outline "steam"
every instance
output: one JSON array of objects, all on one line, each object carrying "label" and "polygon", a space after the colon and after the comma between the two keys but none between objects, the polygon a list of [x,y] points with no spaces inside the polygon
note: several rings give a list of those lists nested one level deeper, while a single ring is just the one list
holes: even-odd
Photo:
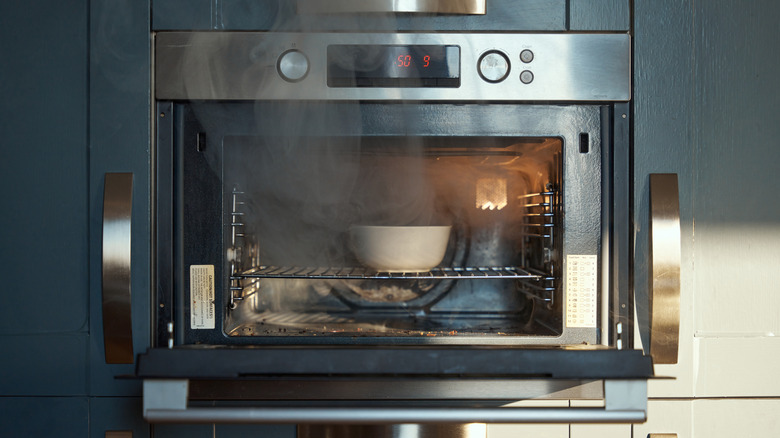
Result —
[{"label": "steam", "polygon": [[[239,190],[244,203],[244,232],[257,242],[260,265],[326,267],[357,266],[357,261],[350,248],[350,228],[355,225],[453,225],[465,230],[464,237],[473,241],[467,263],[499,265],[515,255],[514,243],[521,232],[515,225],[521,220],[517,197],[540,189],[557,174],[554,157],[562,148],[558,140],[520,142],[516,139],[460,139],[393,136],[375,137],[363,135],[364,109],[359,102],[260,101],[245,104],[250,115],[242,114],[239,121],[229,107],[212,102],[197,104],[197,96],[190,105],[211,142],[203,153],[214,174],[223,176],[226,211],[232,188]],[[275,66],[253,62],[268,53],[279,53],[279,47],[270,47],[261,39],[252,47],[234,47],[218,34],[208,34],[208,52],[198,51],[184,57],[181,67],[185,89],[210,90],[241,89],[259,97],[276,77]],[[344,310],[344,305],[330,295],[333,283],[304,280],[262,280],[250,301],[255,317],[265,310],[295,312]],[[238,75],[238,84],[230,83],[236,72],[226,72],[224,59],[248,54],[247,69]],[[319,26],[318,17],[300,16],[294,26]],[[398,133],[408,132],[407,127],[419,124],[419,120],[398,121],[394,129]],[[375,18],[369,31],[395,28],[392,16],[378,26]],[[298,86],[324,87],[304,80]],[[288,29],[292,24],[279,22],[278,29]],[[196,69],[203,74],[188,76],[185,72]],[[345,287],[356,292],[357,284],[349,283]],[[407,289],[392,296],[406,297]],[[472,154],[476,149],[487,153]]]}]

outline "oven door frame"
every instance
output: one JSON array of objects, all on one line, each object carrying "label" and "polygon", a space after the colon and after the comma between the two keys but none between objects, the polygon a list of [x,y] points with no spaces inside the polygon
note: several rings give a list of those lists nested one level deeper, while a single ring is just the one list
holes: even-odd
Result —
[{"label": "oven door frame", "polygon": [[[352,103],[338,102],[314,102],[305,105],[318,111],[333,111],[344,105],[358,105],[360,123],[335,127],[321,126],[305,134],[319,136],[514,137],[559,138],[563,143],[562,257],[560,295],[562,303],[566,303],[567,280],[565,260],[568,254],[593,254],[598,258],[597,326],[588,328],[567,327],[563,320],[561,335],[555,336],[425,338],[425,344],[488,345],[603,345],[621,348],[629,346],[632,308],[629,292],[617,283],[627,284],[628,251],[616,245],[628,241],[628,226],[614,219],[614,215],[627,216],[626,207],[619,204],[623,187],[616,187],[615,181],[627,181],[626,169],[613,163],[613,157],[626,153],[628,140],[613,133],[628,130],[614,125],[628,123],[619,104],[592,105],[464,104],[413,102],[390,104],[379,102]],[[224,311],[229,301],[228,261],[225,253],[231,217],[221,209],[206,205],[196,207],[208,223],[220,223],[223,233],[204,233],[211,244],[187,237],[185,230],[193,216],[184,213],[185,204],[198,203],[192,196],[216,198],[223,197],[224,188],[207,196],[208,185],[219,184],[221,175],[205,176],[201,171],[197,178],[206,180],[185,183],[182,176],[185,166],[182,149],[222,148],[222,139],[228,136],[286,135],[281,132],[268,132],[269,128],[283,125],[272,121],[286,104],[278,102],[203,102],[197,103],[159,102],[157,131],[156,232],[156,268],[155,315],[156,327],[155,346],[198,344],[305,345],[339,344],[344,345],[411,345],[423,343],[418,339],[394,337],[229,337],[224,332]],[[188,266],[203,263],[214,264],[216,279],[216,317],[214,330],[192,329],[189,324],[189,300],[184,298],[189,288]],[[260,128],[255,119],[261,115],[272,119]],[[225,205],[226,199],[212,200],[211,204]],[[564,316],[567,310],[563,304],[560,309]]]}]

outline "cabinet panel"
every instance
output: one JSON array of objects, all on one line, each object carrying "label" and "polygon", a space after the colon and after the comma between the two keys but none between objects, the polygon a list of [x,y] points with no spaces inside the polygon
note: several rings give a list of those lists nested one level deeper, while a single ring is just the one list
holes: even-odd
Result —
[{"label": "cabinet panel", "polygon": [[22,2],[0,2],[2,57],[0,64],[0,143],[3,149],[0,164],[0,203],[3,207],[0,216],[0,269],[2,304],[0,308],[0,332],[13,334],[87,332],[88,284],[87,135],[87,1],[60,2],[34,0]]},{"label": "cabinet panel", "polygon": [[0,339],[0,349],[4,356],[0,361],[0,396],[86,396],[88,388],[88,336],[80,334],[49,334],[47,335],[3,335]]},{"label": "cabinet panel", "polygon": [[569,29],[575,31],[608,31],[629,31],[631,23],[631,6],[629,0],[569,0]]},{"label": "cabinet panel", "polygon": [[728,399],[716,400],[695,400],[694,405],[694,424],[695,438],[721,438],[744,437],[770,437],[777,436],[780,425],[780,399]]},{"label": "cabinet panel", "polygon": [[89,411],[87,397],[0,397],[0,429],[2,436],[13,437],[22,437],[83,438],[88,436],[89,424]]},{"label": "cabinet panel", "polygon": [[649,434],[676,434],[678,438],[693,438],[693,401],[686,399],[675,400],[667,399],[648,400],[648,418],[646,423],[632,425],[633,438],[647,438]]},{"label": "cabinet panel", "polygon": [[720,337],[716,338],[697,338],[699,357],[697,374],[696,397],[716,397],[729,396],[752,397],[780,397],[780,341],[779,337]]},{"label": "cabinet panel", "polygon": [[[565,31],[567,16],[566,0],[487,0],[487,14],[473,16],[424,14],[417,16],[413,14],[364,14],[296,15],[296,1],[278,0],[155,0],[153,4],[153,30],[294,30],[315,30],[319,31],[338,30],[388,31],[399,30],[483,30],[520,31],[524,30],[547,31]],[[621,0],[607,0],[608,3]]]}]

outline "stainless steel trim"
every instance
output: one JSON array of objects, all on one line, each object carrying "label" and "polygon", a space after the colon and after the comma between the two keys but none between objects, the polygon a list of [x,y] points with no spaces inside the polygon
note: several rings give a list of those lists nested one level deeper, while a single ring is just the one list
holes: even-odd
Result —
[{"label": "stainless steel trim", "polygon": [[470,424],[401,424],[379,425],[314,425],[305,424],[297,426],[297,438],[319,438],[328,437],[351,438],[363,438],[367,437],[376,438],[487,438],[487,425],[479,423]]},{"label": "stainless steel trim", "polygon": [[681,246],[678,179],[676,174],[650,174],[650,218],[649,222],[650,254],[650,279],[651,321],[650,352],[655,364],[676,364],[678,359],[680,312],[680,286]]},{"label": "stainless steel trim", "polygon": [[[513,101],[578,101],[582,102],[629,101],[631,88],[630,53],[630,36],[626,34],[581,34],[397,33],[308,33],[244,32],[157,32],[155,42],[155,97],[160,100],[275,100],[352,101],[357,100],[390,101],[412,100],[421,101]],[[341,44],[373,46],[392,45],[445,45],[460,47],[460,87],[328,87],[328,46]],[[487,51],[501,51],[517,67],[520,63],[520,51],[532,48],[536,56],[533,61],[523,67],[533,71],[535,79],[531,84],[522,84],[518,68],[512,68],[508,78],[498,83],[490,83],[481,78],[478,72],[478,60]],[[290,83],[278,74],[277,64],[281,55],[293,49],[303,53],[309,61],[309,72],[303,80]]]},{"label": "stainless steel trim", "polygon": [[297,0],[297,13],[302,14],[326,14],[395,13],[445,14],[472,15],[486,15],[486,0],[332,0],[328,1],[318,0]]},{"label": "stainless steel trim", "polygon": [[447,407],[438,408],[416,407],[352,407],[348,408],[292,407],[238,408],[204,407],[179,410],[173,409],[152,409],[145,412],[146,420],[153,423],[260,423],[287,424],[291,423],[332,424],[376,424],[399,423],[412,424],[441,423],[623,423],[644,422],[647,414],[642,410],[608,410],[597,408],[473,408]]},{"label": "stainless steel trim", "polygon": [[677,433],[662,433],[658,434],[652,433],[647,435],[647,438],[676,438],[678,437]]},{"label": "stainless steel trim", "polygon": [[384,401],[397,400],[414,401],[435,400],[443,404],[465,399],[475,402],[479,400],[507,400],[530,399],[541,400],[584,399],[599,400],[604,399],[604,383],[597,380],[591,381],[548,379],[456,379],[444,381],[436,378],[411,380],[399,378],[390,383],[385,379],[351,381],[347,383],[336,380],[331,381],[325,380],[258,379],[249,381],[201,380],[191,382],[189,389],[189,400],[256,400],[295,401],[303,399],[326,401],[333,404],[366,399],[372,394],[381,394]]},{"label": "stainless steel trim", "polygon": [[131,308],[131,222],[133,177],[132,173],[106,173],[104,185],[103,217],[102,272],[102,307],[105,362],[111,364],[134,363],[133,348]]},{"label": "stainless steel trim", "polygon": [[646,421],[647,393],[645,380],[604,380],[605,408],[555,408],[477,407],[367,406],[353,406],[336,405],[328,407],[289,407],[191,407],[187,405],[189,394],[189,380],[162,380],[148,379],[143,381],[143,401],[144,419],[154,423],[235,423],[360,424],[501,423],[625,423],[642,422]]}]

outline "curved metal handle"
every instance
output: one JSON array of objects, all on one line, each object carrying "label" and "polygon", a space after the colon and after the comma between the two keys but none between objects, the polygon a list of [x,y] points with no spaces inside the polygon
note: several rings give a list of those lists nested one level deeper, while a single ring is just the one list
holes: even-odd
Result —
[{"label": "curved metal handle", "polygon": [[297,0],[297,13],[302,14],[334,14],[367,13],[409,13],[432,14],[479,15],[486,14],[486,0],[328,0]]},{"label": "curved metal handle", "polygon": [[681,249],[678,182],[676,174],[650,174],[650,217],[649,224],[650,246],[650,277],[651,281],[650,296],[651,320],[650,353],[655,364],[677,364],[678,358],[680,311],[680,283]]},{"label": "curved metal handle", "polygon": [[102,298],[104,346],[106,363],[113,364],[134,363],[133,351],[131,305],[131,222],[133,175],[129,173],[107,173],[105,177],[103,207],[102,281]]}]

